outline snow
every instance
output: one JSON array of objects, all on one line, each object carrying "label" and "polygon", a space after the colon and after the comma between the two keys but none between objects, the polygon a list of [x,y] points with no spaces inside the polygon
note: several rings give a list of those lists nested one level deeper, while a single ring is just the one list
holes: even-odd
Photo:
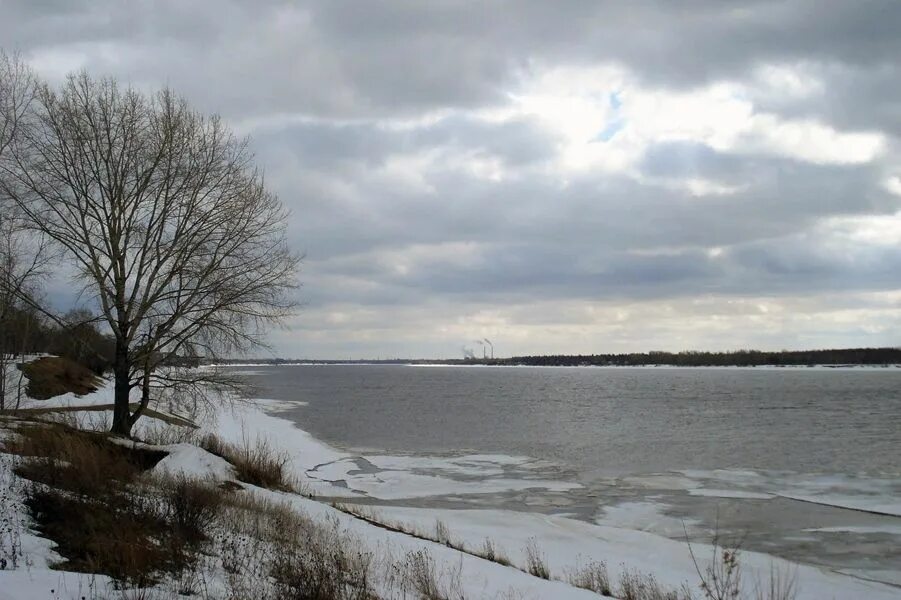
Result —
[{"label": "snow", "polygon": [[[533,538],[546,555],[552,575],[562,575],[566,570],[593,560],[605,561],[612,579],[628,568],[651,574],[662,584],[678,588],[684,581],[693,586],[698,582],[687,544],[644,532],[592,524],[564,517],[496,510],[449,510],[391,507],[378,507],[377,513],[389,522],[411,525],[423,531],[434,531],[438,520],[449,529],[451,539],[476,548],[488,538],[505,551],[514,563],[523,566],[525,562],[524,549]],[[866,598],[870,600],[901,598],[901,590],[808,566],[798,565],[764,554],[742,551],[741,561],[746,589],[750,596],[753,591],[753,585],[769,576],[771,566],[786,573],[795,573],[799,586],[798,600],[821,600],[825,598]],[[711,547],[699,543],[691,545],[700,562],[710,560]]]},{"label": "snow", "polygon": [[735,490],[712,489],[702,488],[695,488],[687,490],[690,495],[698,496],[741,499],[771,499],[776,496],[770,494]]},{"label": "snow", "polygon": [[[204,424],[202,430],[213,432],[225,441],[236,443],[261,436],[277,442],[278,447],[288,453],[296,474],[317,494],[336,497],[352,497],[370,496],[388,500],[408,499],[450,494],[471,494],[542,489],[552,491],[564,491],[580,487],[578,483],[548,480],[531,475],[526,478],[503,477],[505,467],[529,472],[547,465],[529,458],[479,454],[454,457],[421,457],[376,455],[363,458],[333,448],[319,441],[287,420],[274,416],[268,412],[285,408],[284,403],[266,400],[257,400],[252,403],[240,403],[219,412],[214,423]],[[428,470],[429,474],[415,472]]]},{"label": "snow", "polygon": [[779,496],[789,499],[806,502],[884,515],[901,517],[901,500],[888,501],[884,498],[868,498],[855,495],[837,494],[810,495],[790,493],[780,493]]},{"label": "snow", "polygon": [[41,598],[46,598],[56,600],[81,600],[85,598],[94,598],[93,591],[98,590],[104,590],[111,587],[111,581],[107,576],[54,570],[47,567],[34,568],[11,571],[0,571],[0,600],[27,600]]},{"label": "snow", "polygon": [[[12,473],[13,461],[9,455],[0,453],[0,492],[6,492],[0,495],[0,508],[8,519],[9,529],[0,538],[0,557],[8,558],[9,564],[6,570],[0,570],[0,600],[21,600],[33,598],[50,598],[66,600],[93,596],[88,592],[96,586],[106,586],[110,580],[106,576],[62,571],[51,569],[51,565],[62,559],[53,549],[53,543],[28,529],[28,521],[23,503],[21,481]],[[15,537],[21,546],[15,564],[10,556],[11,536]]]},{"label": "snow", "polygon": [[683,536],[686,530],[691,531],[701,523],[691,519],[680,519],[663,514],[662,510],[665,505],[647,501],[634,501],[604,507],[604,513],[602,517],[596,520],[596,524],[643,531],[653,531],[661,535],[670,536]]},{"label": "snow", "polygon": [[227,461],[204,450],[192,444],[183,443],[158,447],[158,448],[170,453],[153,468],[162,473],[173,475],[182,475],[199,478],[210,478],[218,480],[229,480],[234,479],[234,469]]},{"label": "snow", "polygon": [[804,531],[814,532],[837,533],[881,534],[894,535],[901,536],[901,525],[885,525],[883,526],[838,526],[814,528],[805,529]]},{"label": "snow", "polygon": [[[661,584],[677,588],[686,582],[695,587],[698,582],[687,543],[642,530],[652,523],[656,531],[681,529],[683,521],[664,515],[654,502],[627,502],[607,508],[596,524],[565,517],[504,510],[414,508],[389,505],[359,507],[381,522],[417,529],[423,533],[435,532],[438,521],[446,526],[454,543],[473,550],[489,539],[518,566],[525,566],[525,548],[532,543],[544,554],[554,578],[563,578],[569,570],[593,561],[605,561],[613,579],[627,569],[653,575]],[[284,403],[260,400],[224,408],[201,428],[233,443],[263,438],[288,454],[293,472],[314,494],[351,499],[369,497],[387,501],[447,494],[490,493],[536,487],[564,492],[579,484],[541,479],[546,464],[524,457],[473,454],[449,457],[422,457],[385,455],[357,456],[331,447],[274,413],[287,407]],[[316,520],[335,522],[361,541],[362,546],[382,560],[402,560],[407,553],[425,549],[435,560],[441,575],[458,583],[466,599],[499,597],[571,599],[598,597],[560,581],[545,581],[517,569],[487,561],[444,545],[373,525],[324,503],[292,494],[244,486],[251,492],[284,501]],[[108,586],[107,577],[50,570],[49,565],[58,559],[49,542],[23,529],[23,549],[31,558],[30,566],[0,573],[0,600],[41,597],[76,598],[87,595],[92,586]],[[796,564],[761,553],[742,552],[741,559],[746,587],[769,575],[771,567],[796,575],[800,599],[842,598],[901,599],[901,589],[865,580],[867,573],[838,573]],[[753,472],[686,472],[641,478],[623,478],[633,485],[687,490],[690,495],[761,499],[773,497],[757,487],[764,478]],[[161,472],[232,481],[235,472],[227,462],[189,443],[159,447],[170,453],[154,468]],[[54,405],[111,403],[111,384],[89,395],[54,398]],[[816,493],[813,498],[847,504],[860,504],[862,496],[844,498]],[[691,545],[702,564],[710,559],[711,548],[700,543]],[[730,484],[718,487],[699,486],[699,480],[713,479]],[[834,482],[822,481],[816,491],[828,491]],[[694,523],[685,522],[690,534]],[[854,528],[834,528],[836,533]],[[887,573],[886,581],[898,576]]]},{"label": "snow", "polygon": [[[367,505],[363,511],[374,511],[379,520],[412,526],[424,532],[434,532],[438,519],[449,528],[452,539],[477,549],[488,537],[521,565],[523,550],[532,538],[545,553],[554,573],[563,577],[564,571],[593,560],[605,560],[612,576],[627,568],[652,574],[662,583],[676,587],[685,582],[697,584],[697,577],[687,543],[639,530],[653,522],[657,530],[682,531],[682,521],[662,514],[653,502],[631,502],[608,508],[596,525],[565,517],[497,510],[450,510]],[[448,493],[489,493],[505,486],[513,486],[513,480],[492,479],[504,466],[527,467],[531,461],[524,457],[477,455],[455,457],[353,456],[322,443],[288,421],[267,413],[267,402],[260,402],[219,415],[218,433],[239,442],[242,437],[267,434],[290,453],[297,474],[313,485],[317,492],[333,496],[362,494],[388,501]],[[800,588],[799,599],[844,598],[901,599],[901,590],[860,578],[792,563],[763,553],[742,552],[742,563],[747,572],[746,585],[753,586],[759,578],[769,577],[771,565],[796,575]],[[697,478],[715,476],[721,481],[727,480],[741,488],[766,479],[754,471],[716,471],[627,478],[631,484],[658,488],[661,483],[701,495],[736,498],[767,499],[774,495],[742,489],[699,488]],[[370,525],[345,515],[339,518],[369,544],[400,543],[404,549],[423,542]],[[477,576],[467,574],[463,580],[479,580],[477,598],[494,584],[485,583],[482,577],[520,578],[521,572],[504,568],[487,567]],[[445,474],[483,474],[471,489],[458,480],[401,471],[413,469],[443,470]],[[333,515],[334,508],[301,498],[292,501],[308,513]],[[701,561],[709,560],[710,548],[702,544],[692,544]],[[438,544],[439,555],[460,561],[460,555]],[[464,555],[464,565],[486,563]],[[328,481],[341,481],[347,489],[331,486]],[[684,523],[691,534],[693,522]],[[553,598],[572,597],[554,593]],[[566,482],[542,482],[551,485]]]},{"label": "snow", "polygon": [[441,567],[439,571],[446,573],[459,572],[459,582],[464,598],[493,598],[509,596],[526,599],[548,599],[571,600],[598,598],[593,593],[573,587],[560,581],[548,581],[534,577],[520,570],[484,560],[437,543],[418,539],[402,533],[394,532],[367,523],[319,502],[294,495],[277,494],[281,499],[289,501],[295,508],[318,520],[334,519],[349,532],[360,538],[366,548],[380,556],[402,559],[405,553],[426,550]]},{"label": "snow", "polygon": [[[564,491],[580,487],[577,483],[570,482],[494,477],[505,472],[495,464],[484,462],[477,464],[450,460],[418,459],[411,457],[377,457],[350,457],[320,465],[306,471],[307,476],[326,482],[341,482],[354,491],[388,500],[394,500],[454,494],[458,495],[542,489],[552,491]],[[458,480],[446,477],[413,473],[409,469],[428,468],[447,474],[451,473],[472,476],[481,476],[480,480]],[[370,468],[375,472],[364,472]]]}]

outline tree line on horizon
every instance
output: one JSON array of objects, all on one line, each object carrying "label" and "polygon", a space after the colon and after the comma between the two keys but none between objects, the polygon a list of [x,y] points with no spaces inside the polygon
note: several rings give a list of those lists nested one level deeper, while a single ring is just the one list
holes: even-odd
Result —
[{"label": "tree line on horizon", "polygon": [[500,358],[413,359],[407,358],[375,359],[304,359],[279,357],[267,358],[242,357],[215,360],[217,364],[236,365],[251,363],[273,365],[310,364],[369,364],[392,365],[427,364],[510,366],[749,366],[882,365],[901,365],[901,347],[879,347],[875,348],[857,348],[771,351],[751,350],[719,351],[684,351],[674,352],[658,351],[627,353],[611,353],[584,355],[535,355]]},{"label": "tree line on horizon", "polygon": [[803,366],[826,365],[878,365],[901,364],[901,348],[895,347],[865,348],[767,351],[753,350],[720,351],[687,351],[673,352],[657,351],[615,354],[518,356],[489,362],[493,364],[508,364],[542,366],[747,366]]}]

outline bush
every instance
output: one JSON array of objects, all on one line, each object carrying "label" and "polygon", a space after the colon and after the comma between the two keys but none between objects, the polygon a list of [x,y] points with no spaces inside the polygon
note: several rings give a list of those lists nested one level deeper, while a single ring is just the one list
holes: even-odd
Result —
[{"label": "bush", "polygon": [[506,566],[511,566],[510,560],[500,548],[496,546],[492,540],[488,538],[486,538],[480,550],[476,552],[477,555],[484,559]]},{"label": "bush", "polygon": [[15,469],[16,474],[33,482],[24,489],[24,502],[40,534],[55,542],[57,551],[64,560],[59,564],[67,570],[106,574],[122,584],[142,587],[155,581],[160,572],[181,570],[190,562],[181,528],[173,525],[158,496],[133,493],[129,485],[136,483],[140,474],[157,463],[167,453],[137,448],[115,442],[105,435],[80,431],[58,424],[33,423],[18,427],[16,436],[5,443],[6,449],[25,457]]},{"label": "bush", "polygon": [[65,559],[58,566],[67,570],[91,573],[102,573],[128,585],[146,586],[154,582],[158,573],[165,570],[177,570],[185,563],[184,555],[177,546],[168,542],[170,529],[151,504],[138,498],[124,494],[97,499],[69,495],[56,490],[34,485],[27,491],[26,504],[40,534],[56,542],[56,551]]},{"label": "bush", "polygon": [[550,579],[550,571],[544,554],[540,551],[536,538],[530,538],[525,549],[526,554],[527,572],[534,576],[544,579]]},{"label": "bush", "polygon": [[18,436],[5,444],[7,451],[29,458],[16,468],[16,474],[30,480],[78,494],[96,496],[114,492],[135,479],[139,473],[152,467],[168,453],[115,443],[106,434],[84,432],[59,424],[42,424],[36,423],[18,428]]},{"label": "bush", "polygon": [[402,592],[413,591],[417,597],[426,600],[463,600],[461,572],[461,568],[453,569],[439,573],[435,562],[431,555],[424,549],[408,552],[401,567]]},{"label": "bush", "polygon": [[376,598],[371,582],[371,554],[361,551],[359,543],[340,529],[338,522],[315,523],[284,504],[263,499],[251,494],[244,493],[229,497],[222,520],[228,524],[228,532],[217,540],[231,598],[251,597],[266,600],[367,600]]},{"label": "bush", "polygon": [[669,590],[661,587],[652,575],[640,573],[636,571],[624,570],[620,578],[620,587],[616,597],[622,600],[692,600],[692,595],[688,589],[684,587],[680,590]]},{"label": "bush", "polygon": [[294,487],[288,475],[287,467],[290,461],[289,457],[285,452],[276,450],[266,439],[258,437],[252,442],[245,434],[240,445],[231,444],[224,441],[214,434],[208,434],[201,439],[200,444],[207,451],[223,458],[234,466],[237,478],[244,482],[261,487],[278,490],[290,490]]},{"label": "bush", "polygon": [[207,532],[214,524],[221,511],[223,500],[222,491],[210,482],[188,478],[183,473],[163,485],[163,502],[165,509],[166,520],[173,525],[177,534],[190,544],[196,544],[207,538]]},{"label": "bush", "polygon": [[578,568],[568,574],[567,579],[570,584],[576,587],[592,591],[600,595],[609,597],[613,595],[607,569],[606,563],[602,561],[593,561],[583,567]]}]

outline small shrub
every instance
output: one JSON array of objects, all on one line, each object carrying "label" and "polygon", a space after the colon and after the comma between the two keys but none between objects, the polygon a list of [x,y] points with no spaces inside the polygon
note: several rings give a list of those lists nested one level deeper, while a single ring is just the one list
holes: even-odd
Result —
[{"label": "small shrub", "polygon": [[27,479],[78,494],[92,496],[113,493],[136,478],[139,473],[150,468],[166,456],[165,452],[142,449],[112,442],[107,435],[80,431],[58,424],[32,424],[18,429],[16,438],[6,443],[6,450],[27,458],[16,469],[17,474]]},{"label": "small shrub", "polygon": [[158,572],[173,569],[185,561],[183,555],[170,545],[161,542],[167,535],[169,529],[150,504],[138,498],[124,495],[106,498],[102,501],[66,494],[37,485],[29,487],[26,503],[40,533],[56,543],[56,551],[65,559],[60,565],[67,570],[105,574],[127,585],[143,587],[154,582]]},{"label": "small shrub", "polygon": [[244,435],[240,445],[229,444],[214,434],[208,434],[200,440],[201,447],[211,453],[219,456],[230,462],[234,467],[238,479],[250,484],[271,489],[282,490],[290,490],[292,486],[287,469],[290,460],[286,452],[275,450],[265,438],[257,437],[253,442]]},{"label": "small shrub", "polygon": [[544,553],[539,549],[536,538],[530,538],[525,548],[527,569],[527,572],[534,576],[544,579],[550,579],[550,571]]},{"label": "small shrub", "polygon": [[700,580],[700,587],[705,597],[709,600],[738,600],[741,595],[741,583],[742,571],[739,559],[740,553],[740,542],[728,547],[721,543],[718,520],[712,541],[711,560],[704,570],[702,571],[686,532],[686,539],[693,564]]},{"label": "small shrub", "polygon": [[310,544],[297,547],[281,547],[275,555],[268,572],[275,582],[277,597],[287,600],[366,600],[374,597],[369,581],[369,556],[340,544],[333,544],[321,539]]},{"label": "small shrub", "polygon": [[506,566],[511,566],[511,563],[509,559],[499,547],[497,547],[491,539],[486,538],[481,548],[477,553],[481,558]]},{"label": "small shrub", "polygon": [[600,595],[609,597],[613,596],[606,563],[602,561],[593,561],[586,565],[568,573],[567,580],[573,586],[592,591]]},{"label": "small shrub", "polygon": [[755,600],[793,600],[797,597],[798,589],[796,571],[784,571],[777,568],[771,564],[768,578],[762,582],[758,581],[755,587]]},{"label": "small shrub", "polygon": [[231,597],[288,600],[367,600],[375,598],[371,583],[371,555],[360,550],[359,543],[341,530],[337,521],[328,523],[315,522],[293,510],[289,505],[261,498],[252,494],[238,494],[226,500],[223,521],[228,523],[228,533],[217,540]]},{"label": "small shrub", "polygon": [[621,574],[619,591],[614,595],[621,600],[692,600],[692,595],[688,589],[684,587],[680,590],[671,590],[662,588],[653,576],[626,569]]},{"label": "small shrub", "polygon": [[435,536],[434,540],[439,543],[451,547],[453,546],[449,529],[445,523],[439,519],[436,519],[435,528]]},{"label": "small shrub", "polygon": [[463,600],[462,585],[462,563],[458,568],[440,573],[432,556],[424,549],[408,552],[401,567],[402,573],[402,590],[415,592],[418,598],[425,600]]},{"label": "small shrub", "polygon": [[199,445],[199,436],[196,429],[189,427],[177,425],[171,425],[167,423],[158,421],[154,421],[143,426],[138,437],[148,444],[162,446],[184,443],[194,444]]},{"label": "small shrub", "polygon": [[209,482],[188,478],[182,474],[164,486],[164,493],[163,498],[167,520],[187,542],[194,544],[206,539],[206,533],[212,526],[220,513],[223,501],[222,491]]}]

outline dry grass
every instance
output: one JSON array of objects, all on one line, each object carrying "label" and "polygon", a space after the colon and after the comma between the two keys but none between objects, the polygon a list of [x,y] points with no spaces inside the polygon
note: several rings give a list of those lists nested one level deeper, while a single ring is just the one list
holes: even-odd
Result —
[{"label": "dry grass", "polygon": [[692,600],[692,595],[689,589],[684,586],[678,590],[667,589],[661,586],[653,575],[625,569],[620,576],[619,588],[614,595],[621,600]]},{"label": "dry grass", "polygon": [[462,589],[462,564],[449,569],[439,570],[432,556],[425,550],[409,551],[403,562],[398,568],[400,572],[400,586],[405,598],[408,592],[416,594],[416,598],[424,600],[464,600]]},{"label": "dry grass", "polygon": [[222,558],[230,595],[235,598],[318,600],[370,600],[376,597],[371,584],[371,554],[360,550],[360,543],[342,530],[337,521],[315,522],[293,510],[290,506],[248,494],[241,494],[233,497],[227,504],[223,519],[229,530],[217,540],[217,550]]},{"label": "dry grass", "polygon": [[188,478],[182,474],[167,481],[161,486],[164,514],[167,522],[179,537],[191,544],[196,544],[206,539],[207,533],[215,523],[220,513],[224,499],[222,488],[213,482]]},{"label": "dry grass", "polygon": [[28,458],[15,469],[18,475],[30,480],[77,494],[94,496],[115,492],[134,480],[139,473],[154,466],[167,453],[114,443],[104,434],[80,431],[60,424],[31,423],[18,427],[18,435],[4,444],[6,451]]},{"label": "dry grass", "polygon": [[170,536],[170,530],[153,503],[141,498],[124,494],[99,498],[71,495],[41,486],[33,486],[28,493],[26,503],[41,535],[55,541],[57,551],[64,559],[58,566],[66,570],[107,574],[124,585],[142,587],[154,583],[161,572],[179,570],[188,559],[175,539]]},{"label": "dry grass", "polygon": [[185,443],[200,445],[200,441],[201,437],[196,429],[189,427],[174,425],[158,421],[149,421],[151,422],[141,423],[142,426],[138,435],[146,444],[161,446]]},{"label": "dry grass", "polygon": [[436,518],[434,536],[434,541],[449,547],[454,547],[454,543],[451,537],[450,531],[446,524],[439,519]]},{"label": "dry grass", "polygon": [[530,538],[527,543],[525,548],[526,562],[526,569],[528,573],[536,577],[548,580],[551,576],[549,567],[547,563],[546,557],[539,547],[536,538]]},{"label": "dry grass", "polygon": [[204,533],[221,502],[221,492],[212,485],[180,479],[147,490],[147,479],[139,479],[144,471],[155,465],[166,453],[111,442],[106,435],[78,431],[62,425],[32,423],[18,428],[16,437],[6,442],[6,449],[23,457],[14,473],[32,482],[24,491],[25,504],[40,534],[54,541],[58,552],[63,559],[59,566],[69,570],[105,574],[128,587],[143,587],[156,581],[162,573],[176,573],[186,569],[193,559],[195,546],[205,539]]},{"label": "dry grass", "polygon": [[570,585],[592,591],[602,596],[610,597],[613,595],[606,563],[602,561],[592,561],[567,573],[567,580]]},{"label": "dry grass", "polygon": [[476,555],[484,559],[506,566],[512,566],[512,563],[502,549],[495,544],[490,538],[486,538],[482,546],[474,552]]},{"label": "dry grass", "polygon": [[253,440],[244,435],[240,444],[227,443],[214,434],[207,434],[200,441],[200,446],[209,452],[225,459],[234,466],[237,478],[242,481],[257,486],[275,490],[292,491],[295,486],[288,473],[289,456],[284,452],[276,449],[264,438],[258,437]]},{"label": "dry grass", "polygon": [[97,390],[100,380],[93,371],[68,359],[60,357],[45,357],[20,366],[28,381],[26,392],[31,398],[43,400],[71,392],[80,396]]},{"label": "dry grass", "polygon": [[797,575],[795,571],[783,571],[771,564],[768,578],[762,582],[758,581],[755,587],[755,600],[792,600],[797,597],[798,590]]}]

